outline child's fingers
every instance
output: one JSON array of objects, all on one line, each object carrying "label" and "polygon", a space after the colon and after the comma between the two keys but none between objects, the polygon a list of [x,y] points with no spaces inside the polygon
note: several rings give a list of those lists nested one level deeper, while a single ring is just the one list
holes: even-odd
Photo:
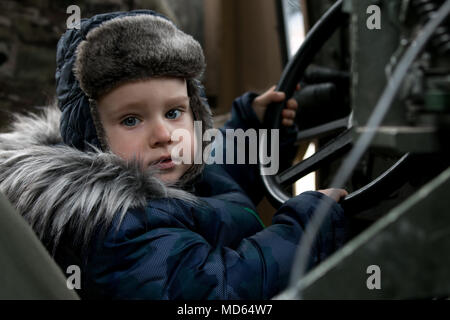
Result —
[{"label": "child's fingers", "polygon": [[282,112],[282,117],[286,119],[294,119],[296,115],[296,112],[294,110],[284,109]]},{"label": "child's fingers", "polygon": [[294,99],[289,99],[286,104],[287,109],[296,110],[298,108],[298,104],[296,100]]},{"label": "child's fingers", "polygon": [[[283,109],[282,114],[282,125],[286,126],[290,126],[294,125],[294,121],[296,116],[296,111],[298,108],[298,104],[296,100],[292,98],[287,101],[285,109]],[[296,89],[296,90],[300,90],[300,84],[297,84]]]},{"label": "child's fingers", "polygon": [[282,121],[282,125],[287,126],[291,126],[295,123],[294,122],[293,120],[284,118]]},{"label": "child's fingers", "polygon": [[280,102],[284,100],[286,96],[284,92],[276,91],[270,91],[272,92],[268,92],[266,97],[267,101],[268,104],[274,102]]},{"label": "child's fingers", "polygon": [[330,188],[331,189],[317,190],[317,191],[322,193],[332,198],[336,201],[339,202],[341,198],[342,198],[348,195],[348,193],[346,190],[342,189]]},{"label": "child's fingers", "polygon": [[255,103],[260,106],[262,107],[266,107],[273,102],[279,102],[284,100],[285,98],[285,94],[284,92],[274,91],[276,86],[272,86],[271,88],[256,98],[255,99]]},{"label": "child's fingers", "polygon": [[344,189],[339,189],[340,193],[341,193],[341,197],[345,197],[349,195],[349,193]]},{"label": "child's fingers", "polygon": [[287,126],[292,126],[294,123],[296,112],[292,110],[284,109],[282,112],[282,125]]}]

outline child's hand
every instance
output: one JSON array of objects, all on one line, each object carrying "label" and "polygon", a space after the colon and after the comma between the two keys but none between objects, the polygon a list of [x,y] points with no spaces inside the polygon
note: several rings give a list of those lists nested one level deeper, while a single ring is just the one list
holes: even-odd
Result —
[{"label": "child's hand", "polygon": [[343,198],[348,195],[348,192],[345,190],[343,189],[331,188],[330,189],[318,190],[318,192],[320,192],[335,200],[337,202],[338,202]]},{"label": "child's hand", "polygon": [[[269,90],[255,98],[252,104],[252,106],[261,124],[263,121],[265,112],[269,104],[276,102],[280,102],[286,99],[284,92],[278,92],[274,91],[276,86],[272,86]],[[292,126],[296,115],[296,111],[298,107],[298,104],[296,100],[291,98],[286,102],[286,108],[282,112],[282,125],[287,126]],[[297,90],[299,90],[299,85],[297,85]]]}]

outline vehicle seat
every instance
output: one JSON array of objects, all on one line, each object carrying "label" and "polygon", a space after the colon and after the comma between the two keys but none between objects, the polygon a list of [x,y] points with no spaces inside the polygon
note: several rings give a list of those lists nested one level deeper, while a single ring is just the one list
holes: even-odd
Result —
[{"label": "vehicle seat", "polygon": [[68,289],[65,276],[59,267],[49,254],[30,226],[14,209],[4,195],[0,192],[0,299],[66,299],[68,300],[79,299],[78,295],[72,290]]}]

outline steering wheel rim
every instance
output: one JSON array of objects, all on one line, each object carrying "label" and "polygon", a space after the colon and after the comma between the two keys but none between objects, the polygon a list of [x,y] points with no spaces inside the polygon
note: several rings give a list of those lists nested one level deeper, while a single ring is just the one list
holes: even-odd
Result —
[{"label": "steering wheel rim", "polygon": [[[291,167],[276,175],[266,174],[266,168],[263,161],[263,153],[260,147],[259,160],[260,173],[266,192],[269,202],[277,209],[286,201],[293,197],[284,190],[283,185],[287,185],[318,169],[321,164],[329,162],[349,151],[353,144],[352,127],[348,126],[346,130],[319,150],[315,154]],[[321,18],[309,32],[295,55],[287,64],[275,90],[285,92],[286,97],[291,97],[295,91],[297,83],[304,75],[306,70],[316,54],[337,29],[347,23],[349,17],[342,10],[342,0],[338,0]],[[386,196],[403,184],[409,165],[411,156],[409,153],[404,155],[393,165],[370,183],[351,193],[340,202],[346,211],[354,213],[364,210],[370,202],[368,198]],[[265,128],[284,130],[281,127],[282,111],[285,107],[285,102],[270,104],[263,120]],[[336,126],[328,126],[326,130],[335,130]],[[342,125],[342,119],[335,124]],[[317,127],[318,132],[321,129]]]}]

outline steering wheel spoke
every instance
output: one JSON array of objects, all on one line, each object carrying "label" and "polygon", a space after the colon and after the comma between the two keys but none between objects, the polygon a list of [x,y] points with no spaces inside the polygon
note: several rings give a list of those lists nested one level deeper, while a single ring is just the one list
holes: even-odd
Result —
[{"label": "steering wheel spoke", "polygon": [[277,176],[275,180],[283,186],[294,183],[295,181],[318,169],[325,164],[330,162],[340,157],[350,149],[353,143],[352,133],[352,129],[348,129],[337,137],[329,142],[310,157],[298,163],[279,174]]},{"label": "steering wheel spoke", "polygon": [[295,145],[301,144],[300,142],[314,138],[316,139],[318,138],[325,137],[329,135],[334,134],[337,132],[345,130],[347,128],[349,121],[349,117],[339,119],[321,125],[298,132],[296,139]]}]

